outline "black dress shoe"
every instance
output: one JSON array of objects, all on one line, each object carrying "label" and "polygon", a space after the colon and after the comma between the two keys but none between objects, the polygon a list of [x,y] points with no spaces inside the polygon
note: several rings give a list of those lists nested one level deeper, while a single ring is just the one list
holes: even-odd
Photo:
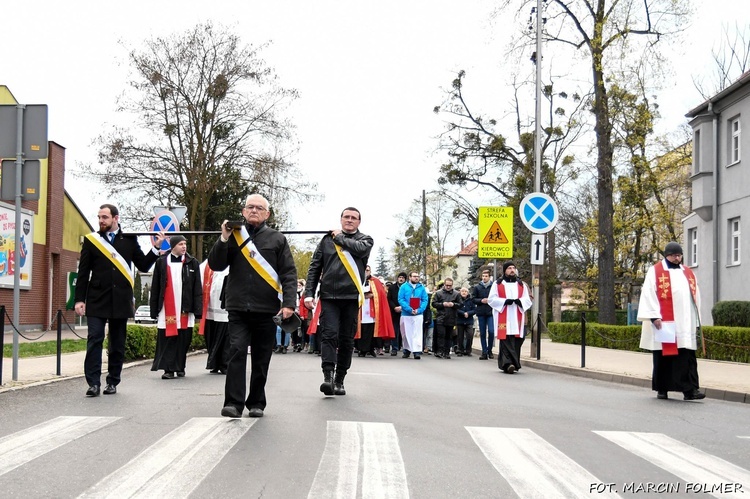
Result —
[{"label": "black dress shoe", "polygon": [[220,414],[225,417],[236,418],[240,418],[242,414],[241,413],[236,407],[230,405],[228,405],[223,408]]},{"label": "black dress shoe", "polygon": [[263,409],[259,408],[250,408],[248,411],[248,416],[252,418],[258,418],[263,417],[264,413]]},{"label": "black dress shoe", "polygon": [[86,396],[89,397],[94,397],[99,396],[100,392],[100,386],[98,385],[91,385],[86,392]]},{"label": "black dress shoe", "polygon": [[494,354],[492,352],[488,352],[488,354],[487,354],[489,359],[494,359]]},{"label": "black dress shoe", "polygon": [[684,392],[684,400],[700,400],[705,398],[707,396],[703,393],[702,393],[697,389],[688,392]]},{"label": "black dress shoe", "polygon": [[174,373],[172,372],[166,372],[160,377],[163,379],[174,379],[175,377]]},{"label": "black dress shoe", "polygon": [[103,394],[108,395],[112,394],[116,394],[117,390],[115,385],[109,384],[108,383],[103,391]]},{"label": "black dress shoe", "polygon": [[177,377],[185,377],[185,371],[179,371],[176,373]]},{"label": "black dress shoe", "polygon": [[658,391],[657,394],[657,399],[668,399],[668,392],[664,391]]}]

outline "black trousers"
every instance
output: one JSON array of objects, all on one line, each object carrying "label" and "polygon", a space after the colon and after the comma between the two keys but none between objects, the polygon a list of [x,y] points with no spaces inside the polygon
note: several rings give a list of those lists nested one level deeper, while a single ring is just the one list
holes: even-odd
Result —
[{"label": "black trousers", "polygon": [[454,325],[447,325],[440,323],[435,324],[434,339],[433,338],[434,346],[434,351],[437,353],[442,353],[449,354],[452,346]]},{"label": "black trousers", "polygon": [[363,355],[369,352],[373,353],[375,348],[375,338],[373,337],[375,328],[375,323],[363,323],[360,328],[361,336],[359,341],[359,345],[360,355]]},{"label": "black trousers", "polygon": [[663,356],[661,350],[656,350],[652,352],[653,363],[652,386],[652,390],[657,391],[672,391],[691,392],[699,388],[699,380],[697,368],[697,362],[695,350],[683,348],[678,348],[678,355],[670,356]]},{"label": "black trousers", "polygon": [[337,371],[337,375],[342,376],[346,375],[351,364],[352,351],[357,325],[359,310],[358,299],[321,299],[321,305],[320,326],[318,330],[319,336],[323,371]]},{"label": "black trousers", "polygon": [[[265,386],[267,379],[270,362],[276,339],[276,326],[273,321],[273,314],[229,311],[229,356],[227,363],[224,406],[231,405],[242,411],[243,405],[248,408],[256,408],[265,409],[266,405]],[[251,347],[251,364],[250,387],[246,399],[246,377],[248,346]]]},{"label": "black trousers", "polygon": [[102,352],[105,335],[105,325],[109,321],[108,364],[108,372],[105,383],[117,386],[120,382],[125,353],[125,344],[127,324],[127,318],[119,319],[111,319],[87,316],[88,325],[87,348],[84,364],[85,376],[89,386],[101,385]]}]

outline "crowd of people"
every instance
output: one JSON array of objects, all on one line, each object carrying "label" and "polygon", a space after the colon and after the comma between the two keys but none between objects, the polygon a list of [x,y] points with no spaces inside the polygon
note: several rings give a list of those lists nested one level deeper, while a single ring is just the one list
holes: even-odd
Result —
[{"label": "crowd of people", "polygon": [[[418,360],[429,354],[438,360],[472,356],[476,316],[481,340],[481,360],[493,359],[494,337],[499,341],[498,367],[510,375],[520,369],[519,351],[526,331],[525,313],[533,300],[526,284],[519,280],[512,262],[504,264],[502,277],[493,283],[488,269],[482,272],[482,281],[472,288],[455,289],[452,278],[445,278],[431,294],[421,282],[420,272],[400,272],[392,284],[372,274],[368,262],[374,239],[358,230],[363,215],[355,207],[347,207],[341,212],[340,226],[327,232],[316,246],[305,279],[299,276],[286,236],[266,224],[271,211],[267,199],[255,193],[244,202],[242,224],[222,223],[220,236],[202,264],[189,254],[184,236],[172,235],[168,252],[159,251],[166,236],[160,232],[151,251],[143,254],[135,236],[123,234],[116,206],[102,204],[98,216],[100,230],[87,236],[82,249],[76,291],[76,313],[88,316],[89,332],[85,367],[89,398],[100,395],[101,355],[105,324],[109,323],[109,363],[104,394],[115,394],[120,381],[125,343],[125,324],[133,314],[133,265],[144,272],[155,264],[150,305],[152,317],[157,320],[157,342],[152,371],[163,371],[162,379],[185,377],[186,358],[196,322],[207,343],[207,368],[211,373],[226,375],[222,416],[237,418],[247,409],[250,417],[262,417],[267,404],[265,389],[272,355],[294,352],[320,355],[323,379],[319,389],[326,396],[346,396],[344,383],[355,353],[359,357],[399,356]],[[247,358],[251,359],[249,388],[247,382]]]}]

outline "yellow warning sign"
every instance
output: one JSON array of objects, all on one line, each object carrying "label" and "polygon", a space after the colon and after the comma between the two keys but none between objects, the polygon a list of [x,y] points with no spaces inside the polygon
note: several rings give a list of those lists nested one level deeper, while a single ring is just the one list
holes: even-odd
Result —
[{"label": "yellow warning sign", "polygon": [[490,244],[508,244],[509,240],[506,236],[502,229],[497,221],[493,221],[492,226],[491,226],[482,240],[483,243]]},{"label": "yellow warning sign", "polygon": [[478,213],[479,217],[478,224],[479,241],[478,242],[478,258],[502,259],[511,258],[513,254],[513,207],[478,207]]}]

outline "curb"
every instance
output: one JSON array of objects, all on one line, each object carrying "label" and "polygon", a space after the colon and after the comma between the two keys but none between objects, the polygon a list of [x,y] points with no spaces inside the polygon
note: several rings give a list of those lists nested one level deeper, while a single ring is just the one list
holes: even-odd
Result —
[{"label": "curb", "polygon": [[[573,367],[547,363],[529,358],[522,358],[523,365],[541,370],[616,383],[632,385],[650,389],[651,387],[651,379],[601,371],[596,371],[583,368]],[[711,388],[703,388],[707,398],[750,404],[750,394],[734,391]]]}]

